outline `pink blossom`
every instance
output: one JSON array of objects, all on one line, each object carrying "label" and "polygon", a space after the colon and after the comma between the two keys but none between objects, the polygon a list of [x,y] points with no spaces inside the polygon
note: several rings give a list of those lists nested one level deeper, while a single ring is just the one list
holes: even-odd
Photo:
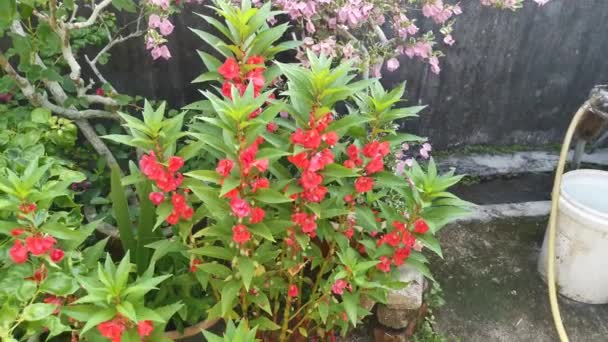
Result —
[{"label": "pink blossom", "polygon": [[153,59],[156,60],[159,58],[163,58],[163,59],[167,60],[172,57],[171,56],[170,52],[166,45],[161,45],[163,46],[158,46],[152,49],[151,54]]},{"label": "pink blossom", "polygon": [[148,34],[146,41],[146,49],[148,50],[152,49],[157,45],[153,37],[149,35]]},{"label": "pink blossom", "polygon": [[170,0],[149,0],[150,3],[154,5],[158,6],[165,10],[169,8],[170,4]]},{"label": "pink blossom", "polygon": [[401,161],[401,160],[396,163],[395,172],[398,175],[400,175],[404,173],[405,168],[406,164],[405,161]]},{"label": "pink blossom", "polygon": [[397,59],[393,57],[394,58],[389,59],[386,64],[387,65],[387,69],[392,72],[398,69],[400,64],[398,60]]},{"label": "pink blossom", "polygon": [[455,43],[455,41],[452,36],[453,35],[449,34],[444,37],[443,42],[448,45],[451,46]]},{"label": "pink blossom", "polygon": [[454,15],[458,15],[462,14],[462,10],[459,4],[455,4],[454,6],[453,4],[452,11]]},{"label": "pink blossom", "polygon": [[549,2],[549,0],[534,0],[534,2],[538,4],[540,6],[542,6]]},{"label": "pink blossom", "polygon": [[412,167],[413,165],[413,159],[411,158],[407,158],[409,159],[406,159],[404,163],[409,167]]},{"label": "pink blossom", "polygon": [[412,23],[406,27],[407,31],[410,35],[413,35],[417,33],[419,29],[418,28],[415,24]]},{"label": "pink blossom", "polygon": [[355,56],[355,49],[350,42],[343,46],[342,51],[344,58],[349,59]]},{"label": "pink blossom", "polygon": [[337,20],[334,16],[327,21],[328,28],[332,30],[335,30],[337,27]]},{"label": "pink blossom", "polygon": [[433,2],[428,2],[424,4],[422,8],[422,12],[425,17],[434,17],[440,14],[443,9],[443,4],[442,0],[436,0]]},{"label": "pink blossom", "polygon": [[163,36],[167,36],[171,34],[173,32],[174,26],[168,19],[163,19],[160,24],[159,29],[160,27],[160,31]]},{"label": "pink blossom", "polygon": [[154,29],[160,27],[161,23],[161,18],[156,14],[151,14],[148,20],[148,27],[152,29]]},{"label": "pink blossom", "polygon": [[431,66],[431,71],[436,74],[439,74],[441,69],[440,69],[439,65],[439,61],[437,57],[435,56],[431,56],[429,59],[429,63]]},{"label": "pink blossom", "polygon": [[432,47],[430,43],[425,41],[419,41],[414,45],[413,50],[414,54],[422,58],[426,58],[429,57],[432,52]]},{"label": "pink blossom", "polygon": [[432,147],[430,143],[427,142],[423,144],[422,147],[424,149],[428,151],[431,151],[432,149]]},{"label": "pink blossom", "polygon": [[314,25],[311,20],[307,20],[305,27],[307,32],[312,33],[316,32],[315,26]]},{"label": "pink blossom", "polygon": [[372,77],[379,78],[383,75],[381,73],[382,63],[376,63],[371,66],[371,73]]},{"label": "pink blossom", "polygon": [[409,150],[409,146],[410,148],[409,144],[405,143],[404,142],[401,146],[402,150],[406,151]]}]

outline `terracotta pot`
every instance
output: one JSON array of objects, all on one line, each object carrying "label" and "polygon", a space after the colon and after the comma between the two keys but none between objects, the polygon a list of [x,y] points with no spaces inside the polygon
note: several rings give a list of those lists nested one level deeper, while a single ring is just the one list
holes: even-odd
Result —
[{"label": "terracotta pot", "polygon": [[202,321],[195,325],[188,327],[181,333],[175,330],[173,331],[169,331],[165,332],[165,337],[166,337],[172,340],[177,341],[194,336],[201,333],[201,330],[204,330],[210,328],[216,324],[220,319],[216,317],[216,319]]}]

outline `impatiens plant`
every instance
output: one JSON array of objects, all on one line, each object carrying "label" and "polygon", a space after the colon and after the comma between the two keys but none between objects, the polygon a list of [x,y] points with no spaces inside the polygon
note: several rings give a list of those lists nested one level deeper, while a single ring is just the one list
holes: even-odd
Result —
[{"label": "impatiens plant", "polygon": [[[188,133],[180,133],[182,116],[165,120],[160,109],[146,108],[143,121],[123,114],[130,135],[107,137],[144,150],[137,169],[132,165],[132,174],[123,179],[123,185],[150,181],[153,189],[144,197],[156,205],[156,229],[169,228],[170,240],[161,239],[149,246],[157,252],[169,248],[185,248],[190,257],[190,267],[203,290],[213,294],[218,301],[208,311],[208,317],[240,321],[239,326],[255,328],[259,337],[279,341],[314,335],[329,337],[338,332],[344,334],[370,313],[368,303],[376,301],[384,302],[389,289],[405,286],[396,279],[396,266],[407,264],[430,276],[423,250],[428,249],[441,255],[441,249],[433,235],[448,222],[466,213],[466,204],[445,190],[461,178],[451,174],[439,175],[432,159],[425,170],[413,161],[399,176],[385,166],[396,157],[392,153],[406,141],[422,141],[418,136],[395,132],[393,121],[415,116],[423,107],[395,107],[403,95],[404,85],[388,92],[375,80],[357,80],[352,63],[344,63],[333,69],[331,58],[308,53],[310,67],[272,62],[271,57],[294,42],[274,45],[288,27],[269,28],[265,21],[271,13],[269,4],[254,9],[246,2],[239,9],[217,0],[215,9],[225,22],[202,16],[224,36],[220,38],[201,31],[194,31],[216,49],[222,60],[201,52],[201,57],[209,71],[198,78],[197,82],[217,82],[217,91],[202,91],[206,99],[187,107],[201,113]],[[206,155],[209,168],[182,172],[185,162],[199,153]],[[118,324],[134,327],[135,320],[123,317]],[[283,89],[271,88],[286,81]]]}]

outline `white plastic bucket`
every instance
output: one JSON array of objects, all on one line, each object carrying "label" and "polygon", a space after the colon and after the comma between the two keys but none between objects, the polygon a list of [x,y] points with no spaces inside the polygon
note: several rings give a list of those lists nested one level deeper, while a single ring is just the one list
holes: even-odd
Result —
[{"label": "white plastic bucket", "polygon": [[[556,280],[559,293],[574,300],[591,304],[603,304],[608,303],[608,172],[597,170],[577,170],[563,174],[557,221],[556,252]],[[548,244],[548,234],[546,232],[539,259],[539,271],[546,280],[546,260]]]}]

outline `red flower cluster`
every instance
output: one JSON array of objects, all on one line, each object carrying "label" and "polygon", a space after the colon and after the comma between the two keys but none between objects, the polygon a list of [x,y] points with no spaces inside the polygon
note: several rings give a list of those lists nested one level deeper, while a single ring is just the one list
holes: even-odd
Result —
[{"label": "red flower cluster", "polygon": [[[25,238],[25,243],[21,240],[17,239],[9,250],[9,254],[14,263],[18,264],[25,263],[28,258],[28,253],[30,253],[34,256],[41,256],[48,253],[51,260],[56,263],[61,261],[65,254],[63,250],[54,248],[56,243],[56,239],[49,235],[45,236],[39,235],[33,235]],[[13,236],[21,229],[14,229],[12,232]],[[22,232],[16,236],[20,236],[23,232]]]},{"label": "red flower cluster", "polygon": [[[412,249],[416,243],[416,238],[410,231],[405,223],[394,220],[393,225],[394,229],[390,232],[380,237],[377,241],[378,246],[386,244],[394,248],[394,252],[392,256],[392,264],[400,267],[410,255]],[[423,234],[427,232],[429,228],[427,223],[421,218],[419,218],[414,222],[413,233]],[[387,257],[384,256],[380,258],[380,263],[376,265],[378,269],[386,272],[390,272],[391,260]]]},{"label": "red flower cluster", "polygon": [[166,166],[159,162],[154,152],[152,150],[148,155],[144,154],[139,162],[142,173],[149,179],[155,182],[156,186],[162,191],[149,193],[149,200],[155,205],[159,205],[164,202],[168,194],[173,193],[170,197],[173,208],[172,212],[166,219],[167,223],[174,225],[178,223],[180,219],[188,220],[193,216],[194,212],[192,208],[187,204],[185,196],[176,191],[183,182],[183,175],[178,172],[183,166],[184,162],[183,158],[175,156],[171,156],[168,160]]},{"label": "red flower cluster", "polygon": [[307,215],[306,213],[301,212],[292,214],[292,222],[300,226],[303,233],[307,234],[313,239],[316,235],[316,230],[317,226],[316,221],[316,216],[313,214]]},{"label": "red flower cluster", "polygon": [[[300,195],[305,200],[310,202],[317,203],[323,200],[327,193],[327,188],[322,185],[323,181],[323,176],[317,172],[322,171],[328,164],[334,163],[334,156],[330,148],[336,144],[338,140],[337,133],[332,131],[328,132],[324,132],[329,124],[332,120],[331,113],[328,113],[319,119],[315,119],[314,112],[311,112],[309,122],[310,130],[304,130],[298,128],[291,136],[291,140],[295,145],[299,145],[310,150],[287,157],[290,162],[302,170],[302,175],[298,182],[304,190]],[[326,145],[324,149],[320,149],[322,142]],[[298,197],[297,193],[294,197]]]},{"label": "red flower cluster", "polygon": [[233,234],[233,241],[238,244],[241,245],[245,243],[250,240],[251,236],[251,234],[248,230],[246,226],[242,224],[237,224],[232,228]]},{"label": "red flower cluster", "polygon": [[[263,73],[265,68],[264,63],[265,61],[263,56],[253,56],[248,58],[245,64],[241,67],[235,58],[228,58],[217,70],[220,75],[222,75],[225,80],[222,87],[222,94],[226,97],[232,99],[232,89],[234,86],[238,90],[241,97],[250,83],[252,83],[254,91],[254,96],[257,97],[264,86],[265,80]],[[252,117],[257,116],[258,112],[255,116],[252,112]]]},{"label": "red flower cluster", "polygon": [[[112,320],[100,323],[97,327],[101,335],[109,339],[113,342],[120,342],[124,331],[134,326],[134,324],[123,317],[119,315]],[[140,337],[147,337],[151,335],[154,329],[152,321],[148,320],[140,321],[137,325],[137,332]]]},{"label": "red flower cluster", "polygon": [[[355,188],[357,192],[364,193],[372,190],[374,185],[374,180],[370,176],[373,174],[384,170],[384,166],[383,157],[390,153],[390,144],[387,142],[372,141],[362,148],[362,153],[368,160],[368,161],[365,167],[365,175],[358,178],[355,182]],[[349,145],[346,151],[349,159],[344,162],[344,166],[350,168],[361,166],[364,162],[360,155],[361,150],[355,145]]]},{"label": "red flower cluster", "polygon": [[344,289],[349,289],[347,290],[352,291],[352,285],[343,279],[340,279],[335,281],[335,282],[332,286],[332,291],[333,293],[338,295],[342,295],[344,291]]},{"label": "red flower cluster", "polygon": [[180,186],[183,180],[183,174],[176,172],[184,165],[184,161],[182,158],[175,156],[169,158],[167,167],[159,162],[153,150],[148,155],[144,154],[139,163],[142,173],[148,178],[156,182],[156,186],[161,190],[166,193],[174,191]]}]

